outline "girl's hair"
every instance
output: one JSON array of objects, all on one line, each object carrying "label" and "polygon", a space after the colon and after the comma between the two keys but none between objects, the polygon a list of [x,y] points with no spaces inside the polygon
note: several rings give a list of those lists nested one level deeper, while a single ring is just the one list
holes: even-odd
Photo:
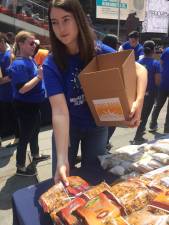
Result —
[{"label": "girl's hair", "polygon": [[13,47],[14,51],[13,50],[14,54],[15,56],[20,50],[19,43],[24,43],[26,39],[30,37],[34,37],[35,35],[33,33],[26,31],[21,31],[17,33],[15,37],[15,42]]},{"label": "girl's hair", "polygon": [[94,42],[95,36],[93,31],[91,27],[90,27],[85,14],[78,0],[54,0],[50,3],[48,11],[49,23],[49,31],[51,42],[51,51],[53,55],[55,62],[59,67],[62,70],[66,70],[68,64],[67,60],[68,56],[67,58],[68,53],[65,45],[59,41],[54,32],[53,29],[50,16],[51,10],[53,7],[62,9],[73,14],[74,17],[78,28],[79,33],[78,36],[78,43],[80,56],[83,61],[84,61],[85,65],[92,59],[95,54],[95,46]]},{"label": "girl's hair", "polygon": [[144,48],[144,53],[147,57],[148,56],[154,53],[155,46],[155,42],[151,40],[146,40],[148,41],[145,41],[143,46]]}]

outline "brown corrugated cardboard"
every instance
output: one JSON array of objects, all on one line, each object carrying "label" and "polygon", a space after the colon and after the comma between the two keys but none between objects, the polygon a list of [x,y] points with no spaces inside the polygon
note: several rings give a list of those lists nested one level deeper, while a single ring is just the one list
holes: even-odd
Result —
[{"label": "brown corrugated cardboard", "polygon": [[79,76],[80,82],[82,86],[85,96],[87,102],[97,125],[102,126],[127,126],[131,109],[132,104],[136,97],[136,70],[134,54],[132,50],[122,51],[123,52],[105,54],[96,56],[81,72]]}]

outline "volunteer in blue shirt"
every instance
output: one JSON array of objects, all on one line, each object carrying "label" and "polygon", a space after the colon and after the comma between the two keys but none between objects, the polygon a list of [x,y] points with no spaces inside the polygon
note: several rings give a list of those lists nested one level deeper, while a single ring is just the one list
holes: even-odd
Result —
[{"label": "volunteer in blue shirt", "polygon": [[16,174],[22,176],[32,176],[36,175],[36,168],[25,167],[26,156],[26,152],[28,143],[30,144],[30,148],[32,157],[34,163],[44,160],[50,157],[46,155],[39,155],[38,136],[40,128],[40,103],[44,100],[44,96],[45,92],[42,86],[42,82],[43,72],[42,67],[38,68],[35,62],[31,57],[34,53],[35,45],[35,39],[34,35],[30,33],[25,31],[21,31],[16,35],[15,42],[16,52],[17,50],[18,54],[16,58],[9,67],[8,72],[12,80],[13,95],[14,101],[15,106],[19,121],[19,142],[17,147],[16,162],[17,169]]},{"label": "volunteer in blue shirt", "polygon": [[125,43],[120,46],[119,51],[132,49],[134,50],[135,58],[136,61],[144,57],[144,54],[143,47],[139,42],[139,32],[137,31],[132,31],[128,36],[128,38],[129,40],[125,42]]},{"label": "volunteer in blue shirt", "polygon": [[160,62],[154,59],[153,56],[155,48],[155,44],[153,41],[149,40],[146,40],[144,44],[144,58],[138,61],[141,64],[146,67],[146,68],[148,72],[148,82],[146,92],[145,94],[143,107],[141,117],[141,122],[137,130],[133,142],[132,140],[132,144],[140,144],[146,140],[143,137],[147,121],[153,107],[155,100],[157,96],[159,83],[160,83]]},{"label": "volunteer in blue shirt", "polygon": [[[12,53],[10,49],[8,48],[7,41],[5,34],[1,33],[0,34],[0,68],[2,75],[2,77],[0,77],[0,139],[6,133],[4,132],[11,130],[11,127],[13,127],[14,129],[15,140],[14,138],[13,143],[17,143],[18,139],[18,132],[16,115],[13,106],[12,90],[11,81],[7,73],[7,69],[9,66],[12,60]],[[1,145],[1,140],[0,143]]]},{"label": "volunteer in blue shirt", "polygon": [[[169,47],[167,47],[163,52],[161,56],[161,80],[158,93],[157,100],[153,109],[150,125],[150,127],[149,131],[152,132],[156,131],[158,128],[157,120],[160,112],[167,99],[169,96]],[[168,98],[168,103],[167,110],[164,127],[164,133],[169,133],[169,100]]]},{"label": "volunteer in blue shirt", "polygon": [[[110,48],[102,44],[96,45],[94,39],[95,35],[93,34],[82,8],[78,0],[55,0],[50,3],[48,15],[49,15],[49,28],[52,54],[48,56],[44,63],[43,67],[45,84],[49,98],[52,110],[52,119],[54,134],[54,140],[56,144],[56,149],[54,143],[52,148],[53,152],[53,158],[54,178],[55,182],[62,180],[68,186],[69,165],[71,169],[75,164],[79,145],[81,142],[81,151],[82,159],[81,163],[82,167],[96,166],[98,162],[97,157],[99,155],[105,154],[106,150],[107,136],[107,127],[97,127],[92,116],[88,106],[82,89],[79,82],[78,77],[80,72],[90,61],[96,54],[101,54],[114,51]],[[137,126],[140,121],[140,117],[146,83],[146,70],[141,65],[137,65],[138,73],[138,87],[137,98],[133,105],[131,113],[131,121],[130,126]],[[57,166],[56,163],[56,154],[57,156]]]}]

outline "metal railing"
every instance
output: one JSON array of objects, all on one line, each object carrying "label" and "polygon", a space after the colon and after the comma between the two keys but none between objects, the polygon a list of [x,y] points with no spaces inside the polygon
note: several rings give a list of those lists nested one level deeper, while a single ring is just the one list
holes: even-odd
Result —
[{"label": "metal railing", "polygon": [[42,5],[38,4],[38,3],[31,0],[15,0],[11,2],[13,3],[7,3],[7,1],[2,1],[0,9],[0,13],[3,13],[16,18],[23,21],[30,23],[33,25],[44,28],[44,29],[48,29],[48,23],[47,8],[44,4]]}]

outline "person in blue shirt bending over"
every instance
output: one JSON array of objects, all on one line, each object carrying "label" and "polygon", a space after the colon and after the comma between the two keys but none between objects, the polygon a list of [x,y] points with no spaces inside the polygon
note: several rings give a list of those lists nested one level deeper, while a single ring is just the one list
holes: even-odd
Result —
[{"label": "person in blue shirt bending over", "polygon": [[160,62],[154,59],[153,56],[155,49],[155,43],[151,40],[146,40],[144,44],[144,58],[138,61],[141,64],[146,67],[146,68],[148,72],[148,82],[146,92],[145,94],[143,107],[141,117],[141,122],[137,130],[133,141],[130,142],[133,144],[140,144],[146,141],[145,140],[143,137],[143,133],[144,134],[147,121],[153,107],[155,100],[157,96],[159,83],[160,83]]},{"label": "person in blue shirt bending over", "polygon": [[[96,125],[86,101],[84,94],[78,79],[78,76],[80,72],[92,59],[95,55],[114,52],[113,49],[101,43],[97,44],[93,31],[90,27],[86,17],[78,0],[54,0],[50,2],[48,14],[49,16],[49,30],[51,42],[51,54],[46,59],[43,65],[44,79],[47,92],[52,110],[52,121],[54,133],[54,139],[52,147],[53,155],[52,161],[54,181],[57,182],[61,180],[67,185],[69,184],[67,177],[69,174],[69,170],[75,166],[79,145],[81,142],[81,167],[86,168],[92,166],[97,166],[98,162],[97,156],[102,155],[106,153],[106,148],[108,131],[108,127],[99,127]],[[137,96],[132,108],[130,116],[131,116],[130,126],[133,127],[139,124],[145,89],[146,89],[147,79],[146,69],[139,64],[137,64],[138,85],[137,92]]]},{"label": "person in blue shirt bending over", "polygon": [[128,37],[128,41],[127,41],[120,46],[119,51],[132,49],[134,50],[135,58],[136,61],[144,57],[144,54],[143,47],[139,42],[139,32],[137,31],[131,31],[133,32],[129,33]]},{"label": "person in blue shirt bending over", "polygon": [[[154,106],[150,123],[150,127],[149,131],[151,132],[155,132],[158,128],[157,120],[160,112],[166,101],[169,96],[169,47],[167,47],[163,52],[160,59],[161,67],[161,80],[158,93],[157,100]],[[164,133],[169,133],[169,98],[168,100],[167,111],[165,120],[164,129]]]}]

